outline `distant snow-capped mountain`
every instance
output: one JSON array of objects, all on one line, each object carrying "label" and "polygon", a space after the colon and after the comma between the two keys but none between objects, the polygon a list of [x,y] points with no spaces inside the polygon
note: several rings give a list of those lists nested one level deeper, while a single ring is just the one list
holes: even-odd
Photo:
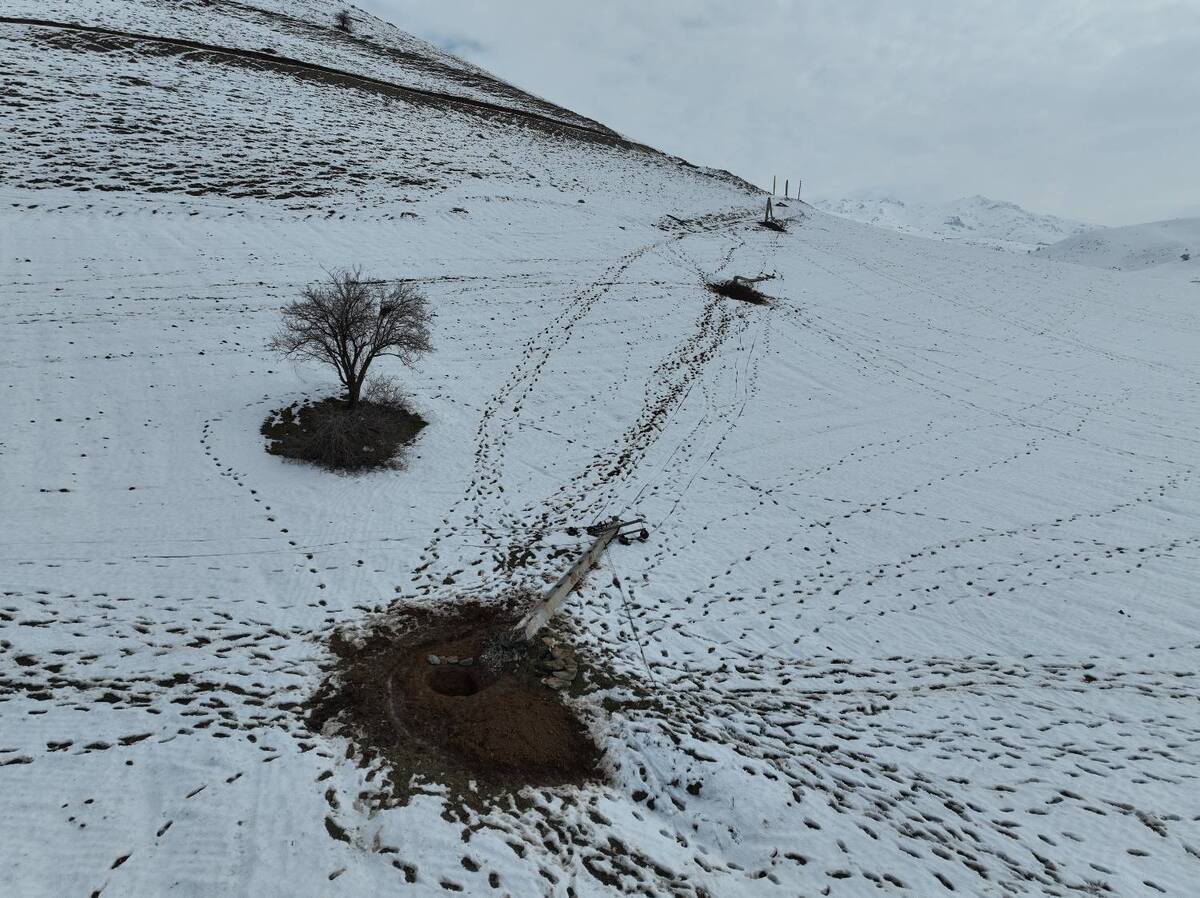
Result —
[{"label": "distant snow-capped mountain", "polygon": [[1013,203],[994,200],[978,195],[945,202],[912,201],[875,193],[865,193],[847,198],[818,200],[811,204],[817,208],[835,215],[890,229],[936,239],[951,240],[1014,252],[1026,252],[1085,232],[1096,230],[1096,226],[1047,214],[1035,213]]}]

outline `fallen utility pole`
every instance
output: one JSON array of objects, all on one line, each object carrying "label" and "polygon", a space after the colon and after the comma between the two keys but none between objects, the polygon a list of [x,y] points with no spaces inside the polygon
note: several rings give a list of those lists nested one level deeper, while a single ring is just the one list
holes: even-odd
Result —
[{"label": "fallen utility pole", "polygon": [[[625,544],[634,538],[644,541],[649,536],[648,532],[640,520],[622,522],[614,518],[608,522],[590,527],[586,531],[595,538],[590,548],[577,559],[570,568],[546,594],[543,600],[517,624],[514,635],[527,641],[532,639],[558,609],[567,597],[596,563],[614,538]],[[628,528],[639,527],[636,531]]]}]

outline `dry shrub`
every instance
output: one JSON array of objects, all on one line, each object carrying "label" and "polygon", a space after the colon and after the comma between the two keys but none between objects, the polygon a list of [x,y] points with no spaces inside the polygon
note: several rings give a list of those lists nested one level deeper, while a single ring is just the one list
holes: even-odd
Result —
[{"label": "dry shrub", "polygon": [[364,398],[373,405],[394,409],[406,409],[410,406],[411,400],[408,394],[401,386],[398,380],[392,377],[384,375],[372,375],[367,381],[364,387],[363,394]]}]

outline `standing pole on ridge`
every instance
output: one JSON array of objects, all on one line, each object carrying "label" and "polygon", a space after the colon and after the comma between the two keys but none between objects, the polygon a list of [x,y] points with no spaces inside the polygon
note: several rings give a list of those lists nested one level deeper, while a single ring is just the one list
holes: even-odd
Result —
[{"label": "standing pole on ridge", "polygon": [[789,180],[785,178],[785,195],[784,193],[785,199],[789,197]]},{"label": "standing pole on ridge", "polygon": [[775,195],[776,191],[776,184],[777,176],[773,175],[772,187],[771,196]]}]

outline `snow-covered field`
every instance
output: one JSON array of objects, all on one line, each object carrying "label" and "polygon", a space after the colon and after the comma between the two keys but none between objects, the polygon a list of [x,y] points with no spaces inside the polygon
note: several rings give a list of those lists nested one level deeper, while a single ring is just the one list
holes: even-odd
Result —
[{"label": "snow-covered field", "polygon": [[[755,227],[761,198],[734,182],[637,149],[289,74],[142,48],[86,48],[26,26],[0,25],[5,128],[0,134],[0,375],[8,397],[0,450],[4,521],[0,563],[0,870],[11,895],[746,895],[1192,895],[1200,864],[1200,434],[1200,295],[1189,281],[1079,266],[887,232],[791,204],[786,235]],[[329,635],[396,601],[422,604],[505,587],[497,560],[515,543],[535,549],[525,576],[551,580],[569,564],[567,527],[616,513],[647,518],[649,542],[617,547],[567,607],[564,632],[578,653],[643,685],[588,688],[575,700],[605,752],[604,784],[535,790],[455,812],[433,782],[407,806],[387,806],[381,770],[361,767],[345,735],[307,731],[298,708],[323,679]],[[435,352],[403,379],[426,419],[406,469],[348,479],[265,454],[257,426],[272,407],[333,392],[324,371],[279,362],[263,349],[282,305],[329,266],[357,263],[382,277],[419,277],[436,307]],[[738,304],[704,290],[704,279],[766,273],[770,306]],[[136,30],[169,29],[177,4],[137,3]],[[335,8],[309,0],[305,13],[323,24]],[[188,4],[198,17],[244,6]],[[115,16],[117,2],[70,7]]]},{"label": "snow-covered field", "polygon": [[814,205],[823,211],[880,227],[926,237],[1001,250],[1022,253],[1084,233],[1103,230],[1084,223],[1047,214],[1035,213],[1013,203],[975,196],[944,202],[898,198],[885,192],[870,190],[842,198],[817,200]]}]

